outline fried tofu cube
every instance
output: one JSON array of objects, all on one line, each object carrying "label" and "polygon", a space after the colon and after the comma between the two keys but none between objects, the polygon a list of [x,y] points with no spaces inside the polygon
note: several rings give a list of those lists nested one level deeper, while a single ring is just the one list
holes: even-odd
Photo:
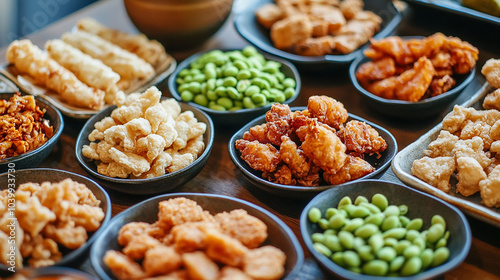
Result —
[{"label": "fried tofu cube", "polygon": [[217,280],[219,273],[219,269],[218,265],[207,256],[204,252],[200,251],[189,253],[184,253],[182,256],[182,260],[190,279],[195,280]]}]

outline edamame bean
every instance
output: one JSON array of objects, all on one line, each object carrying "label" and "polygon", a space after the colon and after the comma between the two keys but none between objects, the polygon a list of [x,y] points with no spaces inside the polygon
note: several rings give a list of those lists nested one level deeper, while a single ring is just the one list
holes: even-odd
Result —
[{"label": "edamame bean", "polygon": [[285,78],[283,82],[283,84],[285,87],[289,87],[293,88],[297,85],[296,84],[295,80],[294,80],[290,78]]},{"label": "edamame bean", "polygon": [[352,251],[348,250],[350,251],[345,251],[343,255],[344,263],[349,267],[359,267],[361,263],[361,260],[359,256],[356,252]]},{"label": "edamame bean", "polygon": [[422,268],[425,269],[431,265],[433,261],[434,257],[433,249],[427,248],[421,253],[420,257],[422,261]]},{"label": "edamame bean", "polygon": [[365,222],[368,223],[374,224],[378,226],[380,226],[383,222],[385,218],[385,215],[382,213],[376,213],[378,214],[373,214],[365,218]]},{"label": "edamame bean", "polygon": [[408,276],[413,275],[419,272],[422,266],[422,262],[420,258],[417,256],[415,256],[406,261],[401,270],[401,275],[404,276]]},{"label": "edamame bean", "polygon": [[399,208],[400,215],[406,215],[408,211],[408,206],[406,205],[401,205],[397,208]]},{"label": "edamame bean", "polygon": [[205,108],[208,104],[208,98],[204,95],[197,95],[195,96],[193,101],[197,104],[203,106],[205,106]]},{"label": "edamame bean", "polygon": [[232,99],[231,102],[233,102],[233,100],[242,100],[243,98],[243,93],[242,95],[239,91],[232,87],[228,87],[226,90],[228,97]]},{"label": "edamame bean", "polygon": [[350,232],[344,231],[340,231],[338,234],[339,240],[342,246],[347,249],[353,249],[354,247],[354,235]]},{"label": "edamame bean", "polygon": [[328,229],[329,228],[329,224],[328,220],[327,220],[323,218],[321,218],[318,222],[318,224],[320,227],[321,228],[324,230]]},{"label": "edamame bean", "polygon": [[330,257],[332,254],[331,250],[323,244],[321,243],[314,243],[313,246],[317,251],[324,255],[328,257]]},{"label": "edamame bean", "polygon": [[360,208],[361,207],[365,207],[366,208],[373,214],[381,213],[381,210],[376,206],[370,203],[362,201],[362,202],[359,203]]},{"label": "edamame bean", "polygon": [[206,98],[207,96],[208,100],[213,101],[217,100],[219,96],[217,94],[214,90],[208,90],[206,94]]},{"label": "edamame bean", "polygon": [[367,245],[364,245],[357,248],[356,249],[362,261],[369,261],[374,259],[375,257],[373,253],[372,254],[372,250],[371,246]]},{"label": "edamame bean", "polygon": [[333,229],[329,229],[325,230],[323,234],[328,235],[336,235],[337,233],[337,231]]},{"label": "edamame bean", "polygon": [[192,82],[190,82],[189,85],[188,90],[193,93],[196,94],[200,93],[201,89],[201,83],[194,81]]},{"label": "edamame bean", "polygon": [[417,230],[417,231],[421,229],[423,225],[423,220],[420,218],[416,218],[412,220],[411,220],[409,224],[405,227],[409,230],[414,229],[412,230]]},{"label": "edamame bean", "polygon": [[441,238],[436,242],[435,246],[436,250],[438,248],[445,247],[447,245],[447,241],[444,237],[442,238]]},{"label": "edamame bean", "polygon": [[355,205],[358,206],[359,206],[361,202],[369,203],[368,199],[366,197],[362,196],[357,196],[354,202]]},{"label": "edamame bean", "polygon": [[383,211],[387,208],[388,204],[388,200],[387,199],[384,195],[380,194],[376,193],[378,194],[373,195],[372,200],[372,204],[373,204],[379,208],[379,209]]},{"label": "edamame bean", "polygon": [[400,270],[404,263],[406,259],[402,256],[398,256],[392,260],[389,265],[389,271],[391,272],[395,272]]},{"label": "edamame bean", "polygon": [[402,227],[406,227],[410,222],[410,219],[408,217],[404,216],[399,216],[400,224],[401,222]]},{"label": "edamame bean", "polygon": [[352,204],[352,201],[350,197],[346,196],[342,198],[339,202],[337,206],[337,208],[340,208],[341,206],[348,205]]},{"label": "edamame bean", "polygon": [[389,266],[386,261],[378,260],[371,260],[364,264],[362,268],[363,273],[370,275],[377,276],[383,276],[387,273]]},{"label": "edamame bean", "polygon": [[359,237],[355,237],[354,240],[354,249],[356,250],[360,247],[366,244],[365,240],[363,238]]},{"label": "edamame bean", "polygon": [[385,218],[381,225],[381,229],[384,231],[386,231],[390,229],[399,227],[400,225],[400,221],[398,216],[396,216],[392,215],[394,216],[389,216]]},{"label": "edamame bean", "polygon": [[343,251],[344,249],[341,244],[339,239],[338,236],[334,235],[326,235],[322,243],[326,245],[332,252],[336,252]]},{"label": "edamame bean", "polygon": [[223,83],[222,85],[226,87],[235,87],[237,85],[237,81],[236,78],[232,77],[226,77],[225,79],[224,77]]},{"label": "edamame bean", "polygon": [[397,255],[395,249],[392,247],[384,247],[379,250],[376,252],[378,258],[387,262],[389,262],[393,260]]},{"label": "edamame bean", "polygon": [[333,254],[330,259],[334,262],[340,266],[345,267],[346,265],[344,261],[344,252],[337,252]]},{"label": "edamame bean", "polygon": [[434,243],[436,242],[443,236],[444,232],[444,228],[442,224],[440,223],[436,223],[432,225],[431,226],[428,230],[427,238],[426,240],[432,243]]},{"label": "edamame bean", "polygon": [[385,238],[384,241],[384,246],[389,246],[395,248],[398,243],[398,240],[394,238]]},{"label": "edamame bean", "polygon": [[343,227],[346,222],[346,218],[343,214],[339,213],[337,213],[329,219],[329,227],[333,229],[338,229],[342,227]]},{"label": "edamame bean", "polygon": [[353,206],[351,213],[350,211],[350,216],[354,218],[363,218],[369,215],[370,215],[370,211],[367,208],[359,206]]},{"label": "edamame bean", "polygon": [[220,111],[226,111],[226,108],[223,106],[216,104],[211,104],[213,105],[209,105],[209,108],[213,110]]},{"label": "edamame bean", "polygon": [[410,241],[406,240],[400,240],[396,246],[395,245],[396,252],[398,255],[402,255],[404,251],[407,247],[411,246],[412,244]]},{"label": "edamame bean", "polygon": [[[244,97],[243,100],[243,107],[248,109],[250,108],[254,108],[256,107],[251,98],[252,97]],[[325,219],[325,220],[327,223],[329,222]]]},{"label": "edamame bean", "polygon": [[315,207],[314,207],[310,209],[308,213],[308,217],[311,222],[316,223],[321,219],[321,212],[319,208]]},{"label": "edamame bean", "polygon": [[369,238],[368,242],[371,247],[373,251],[373,252],[377,252],[380,248],[382,248],[384,244],[384,240],[382,234],[381,234],[378,233],[373,235]]},{"label": "edamame bean", "polygon": [[446,223],[443,217],[439,215],[434,215],[431,219],[431,225],[437,224],[438,223],[442,225],[445,230],[446,228]]},{"label": "edamame bean", "polygon": [[421,252],[421,249],[416,245],[409,245],[403,252],[403,256],[408,259],[417,256],[419,256]]},{"label": "edamame bean", "polygon": [[187,90],[186,90],[181,93],[181,99],[186,102],[192,101],[194,97],[194,95],[191,91]]},{"label": "edamame bean", "polygon": [[294,96],[295,94],[295,89],[293,88],[285,88],[284,93],[284,94],[286,98],[287,99],[288,99]]},{"label": "edamame bean", "polygon": [[377,226],[373,224],[366,224],[362,226],[355,230],[355,235],[362,238],[368,238],[374,234],[379,230],[378,226]]},{"label": "edamame bean", "polygon": [[420,237],[415,238],[412,242],[412,244],[416,245],[417,246],[422,250],[424,250],[426,247],[426,242],[424,238],[420,236]]},{"label": "edamame bean", "polygon": [[325,239],[326,239],[324,234],[320,233],[313,233],[311,236],[311,240],[315,243],[325,243]]},{"label": "edamame bean", "polygon": [[355,219],[348,220],[345,225],[342,229],[343,230],[347,231],[352,232],[359,228],[360,227],[365,223],[363,219],[359,218],[353,218]]},{"label": "edamame bean", "polygon": [[327,209],[325,213],[325,218],[329,220],[331,217],[339,212],[338,209],[331,207]]},{"label": "edamame bean", "polygon": [[421,237],[420,231],[419,233],[417,230],[408,230],[406,234],[405,239],[410,241],[411,242],[412,242],[417,238]]},{"label": "edamame bean", "polygon": [[404,228],[393,228],[386,231],[382,234],[384,238],[386,238],[390,237],[398,239],[398,240],[402,238],[406,235],[406,231],[408,231]]},{"label": "edamame bean", "polygon": [[399,207],[398,207],[394,205],[388,205],[384,211],[384,214],[387,216],[399,216],[400,214]]},{"label": "edamame bean", "polygon": [[432,262],[432,266],[435,267],[440,265],[444,263],[448,258],[450,253],[449,254],[449,249],[446,247],[443,247],[436,249],[434,253],[434,258]]}]

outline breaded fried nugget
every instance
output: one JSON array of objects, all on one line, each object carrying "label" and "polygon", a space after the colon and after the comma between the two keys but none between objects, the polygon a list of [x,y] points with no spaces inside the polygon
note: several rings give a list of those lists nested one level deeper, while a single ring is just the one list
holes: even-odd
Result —
[{"label": "breaded fried nugget", "polygon": [[148,249],[145,253],[144,260],[142,264],[144,270],[148,276],[162,275],[170,273],[180,268],[182,264],[181,254],[177,253],[175,249],[168,246],[161,245]]},{"label": "breaded fried nugget", "polygon": [[422,180],[446,193],[448,193],[451,187],[449,180],[452,174],[454,173],[456,165],[454,157],[441,157],[431,158],[426,156],[422,158],[414,161],[411,170],[412,174]]},{"label": "breaded fried nugget", "polygon": [[295,176],[300,178],[301,177],[307,176],[311,168],[311,161],[305,154],[302,149],[299,148],[295,142],[291,140],[288,136],[283,136],[282,139],[279,151],[280,155],[280,159],[287,165]]},{"label": "breaded fried nugget", "polygon": [[323,177],[328,184],[335,185],[340,184],[351,181],[356,179],[361,178],[375,171],[376,169],[363,159],[358,157],[347,155],[344,165],[340,170],[335,173],[331,173],[327,171],[323,172]]},{"label": "breaded fried nugget", "polygon": [[32,236],[37,236],[47,224],[56,220],[56,215],[48,208],[42,205],[37,197],[32,197],[29,192],[23,191],[16,191],[16,216],[19,223],[22,228]]},{"label": "breaded fried nugget", "polygon": [[459,139],[458,137],[445,130],[441,130],[438,138],[433,141],[428,145],[427,149],[423,151],[423,155],[433,158],[438,157],[445,157],[454,156],[453,151],[455,144]]},{"label": "breaded fried nugget", "polygon": [[218,265],[207,256],[204,252],[200,251],[195,252],[182,254],[182,260],[190,279],[197,280],[217,280],[219,273],[219,269]]},{"label": "breaded fried nugget", "polygon": [[500,88],[500,59],[497,59],[491,58],[486,61],[481,70],[481,73],[485,76],[487,81],[492,87],[496,88]]},{"label": "breaded fried nugget", "polygon": [[152,237],[157,238],[161,237],[165,235],[164,229],[155,224],[151,224],[144,222],[129,222],[120,228],[117,239],[119,245],[123,246],[127,246],[134,238],[143,234],[146,234]]},{"label": "breaded fried nugget", "polygon": [[397,78],[400,83],[395,92],[397,99],[402,100],[413,101],[417,101],[421,99],[429,87],[435,73],[435,70],[430,60],[426,57],[422,57],[417,60],[413,66],[413,68],[406,71],[401,74]]},{"label": "breaded fried nugget", "polygon": [[275,147],[270,144],[263,144],[257,141],[237,140],[235,145],[237,149],[241,152],[241,158],[250,165],[251,168],[265,172],[272,172],[276,170],[276,168],[280,161],[280,157],[279,152]]},{"label": "breaded fried nugget", "polygon": [[344,122],[345,123],[348,118],[348,113],[343,104],[340,102],[330,97],[326,96],[311,96],[308,100],[308,104],[307,109],[311,117],[319,119],[318,121],[328,125],[338,130]]},{"label": "breaded fried nugget", "polygon": [[265,28],[270,29],[273,24],[280,20],[284,17],[284,14],[280,7],[272,3],[268,3],[268,4],[263,5],[257,9],[256,14],[257,19],[259,23],[263,25]]},{"label": "breaded fried nugget", "polygon": [[206,233],[210,230],[218,230],[220,226],[216,223],[212,222],[191,222],[187,223],[181,224],[175,226],[171,229],[170,233],[172,237],[176,250],[180,252],[190,252],[201,249],[204,249],[206,245]]},{"label": "breaded fried nugget", "polygon": [[[298,55],[309,56],[319,56],[327,54],[331,54],[336,47],[336,45],[334,37],[325,35],[325,36],[318,37],[308,38],[299,42],[295,45],[294,50]],[[320,30],[315,32],[321,32]]]},{"label": "breaded fried nugget", "polygon": [[496,90],[486,96],[483,102],[483,107],[486,109],[493,109],[500,110],[500,89],[496,89]]},{"label": "breaded fried nugget", "polygon": [[473,122],[473,121],[468,120],[464,122],[464,125],[460,133],[459,138],[463,140],[471,139],[476,136],[480,137],[483,141],[484,149],[490,149],[491,144],[494,140],[491,137],[491,126],[486,123],[482,121],[477,121]]},{"label": "breaded fried nugget", "polygon": [[362,11],[363,11],[364,3],[362,0],[345,0],[341,2],[340,3],[340,9],[347,20],[354,18],[356,14]]},{"label": "breaded fried nugget", "polygon": [[228,265],[238,267],[240,266],[246,253],[248,252],[248,248],[243,245],[239,240],[221,232],[216,230],[209,230],[206,234],[206,249],[205,251],[208,257],[215,261]]},{"label": "breaded fried nugget", "polygon": [[396,75],[396,68],[395,64],[394,59],[390,57],[386,57],[378,60],[368,62],[361,65],[356,71],[356,77],[360,83],[367,82],[371,82],[377,80],[382,80],[390,77]]},{"label": "breaded fried nugget", "polygon": [[252,278],[246,274],[241,270],[238,268],[233,267],[229,266],[225,266],[221,269],[220,274],[218,280],[252,280]]},{"label": "breaded fried nugget", "polygon": [[240,241],[242,244],[251,249],[259,246],[267,239],[267,226],[261,220],[249,215],[244,209],[238,209],[228,212],[222,212],[215,215],[216,220],[220,226],[222,232]]},{"label": "breaded fried nugget", "polygon": [[254,279],[271,280],[279,279],[283,276],[284,272],[284,265],[286,260],[286,256],[284,252],[279,249],[275,247],[269,246],[265,246],[250,250],[245,256],[243,263],[243,268],[244,272]]},{"label": "breaded fried nugget", "polygon": [[288,185],[296,185],[297,181],[293,176],[291,169],[285,164],[279,164],[274,172],[263,172],[262,177],[274,183]]},{"label": "breaded fried nugget", "polygon": [[469,118],[469,116],[473,110],[475,109],[471,107],[469,108],[462,107],[464,106],[455,105],[452,111],[446,115],[443,119],[442,124],[443,129],[448,131],[453,134],[460,130],[462,127],[463,122]]},{"label": "breaded fried nugget", "polygon": [[87,241],[88,237],[87,232],[84,227],[80,226],[76,226],[72,220],[67,222],[61,222],[53,224],[49,224],[44,228],[43,232],[44,236],[51,239],[69,249],[76,249],[82,246]]},{"label": "breaded fried nugget", "polygon": [[489,173],[487,178],[479,182],[479,187],[482,200],[483,204],[489,207],[500,207],[500,165],[498,165]]},{"label": "breaded fried nugget", "polygon": [[209,213],[203,210],[195,201],[182,197],[172,198],[168,200],[160,202],[159,205],[158,219],[160,223],[160,225],[168,229],[174,226],[187,222],[210,221],[214,221],[214,217]]},{"label": "breaded fried nugget", "polygon": [[290,48],[295,44],[312,36],[313,30],[313,26],[308,16],[300,14],[296,14],[280,20],[273,24],[271,28],[271,39],[275,47],[279,49],[286,49]]},{"label": "breaded fried nugget", "polygon": [[146,277],[146,275],[141,266],[137,263],[119,251],[107,250],[103,258],[104,263],[112,272],[118,279],[140,279]]},{"label": "breaded fried nugget", "polygon": [[345,128],[341,129],[337,134],[346,146],[347,151],[352,151],[356,153],[362,154],[366,153],[370,154],[377,153],[380,157],[380,153],[384,151],[387,147],[386,141],[379,135],[378,131],[373,128],[367,123],[354,120],[352,120],[345,124]]},{"label": "breaded fried nugget", "polygon": [[134,237],[123,249],[122,251],[125,255],[134,260],[139,261],[144,258],[146,252],[150,249],[163,245],[159,240],[145,233],[143,233]]},{"label": "breaded fried nugget", "polygon": [[468,157],[460,157],[456,159],[457,163],[457,176],[458,182],[456,186],[456,192],[461,194],[466,197],[474,194],[479,191],[479,182],[487,177],[486,173],[484,172],[482,166],[474,158]]},{"label": "breaded fried nugget", "polygon": [[267,134],[267,138],[270,142],[272,144],[279,146],[281,143],[281,137],[289,135],[291,131],[291,110],[287,104],[276,103],[271,106],[270,110],[266,112],[265,116],[266,120]]},{"label": "breaded fried nugget", "polygon": [[483,141],[480,137],[476,136],[471,139],[465,140],[461,140],[457,141],[453,150],[454,155],[456,160],[461,157],[472,157],[481,165],[483,169],[490,165],[492,161],[489,157],[484,151],[483,147]]},{"label": "breaded fried nugget", "polygon": [[242,138],[245,140],[252,141],[256,140],[261,143],[264,144],[270,143],[269,139],[267,137],[268,130],[267,126],[267,122],[262,124],[251,127],[248,131],[245,131]]},{"label": "breaded fried nugget", "polygon": [[34,267],[41,267],[53,265],[62,259],[62,253],[59,251],[57,243],[53,240],[49,238],[44,238],[40,236],[40,238],[36,238],[33,246],[33,250],[30,257],[28,261],[29,266]]}]

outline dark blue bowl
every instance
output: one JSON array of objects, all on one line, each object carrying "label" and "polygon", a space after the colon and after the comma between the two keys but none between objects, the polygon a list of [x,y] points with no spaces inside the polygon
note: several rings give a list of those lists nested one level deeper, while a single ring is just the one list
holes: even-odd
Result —
[{"label": "dark blue bowl", "polygon": [[[330,188],[339,188],[345,184],[335,185],[325,185],[313,187],[303,186],[297,186],[274,183],[262,178],[262,172],[252,169],[241,157],[241,152],[235,148],[235,144],[236,140],[243,139],[243,134],[253,126],[262,124],[266,122],[264,115],[251,121],[235,133],[230,139],[228,144],[230,158],[236,166],[249,181],[256,186],[264,190],[277,195],[298,199],[310,199],[319,193]],[[367,123],[374,128],[387,143],[387,148],[384,152],[380,153],[381,157],[378,159],[376,155],[370,156],[366,156],[365,160],[371,164],[376,170],[373,172],[359,179],[353,180],[353,182],[371,178],[379,178],[385,170],[390,166],[391,162],[398,150],[396,139],[389,131],[380,126],[355,115],[349,114],[349,120],[356,120]],[[302,110],[306,109],[306,107],[291,107],[292,111]]]},{"label": "dark blue bowl", "polygon": [[[357,57],[361,54],[363,46],[357,50],[349,54],[343,55],[307,56],[298,55],[275,48],[270,37],[270,32],[259,23],[255,14],[258,8],[266,4],[275,2],[272,0],[256,0],[242,12],[236,15],[234,22],[235,28],[240,35],[252,44],[263,51],[290,61],[298,67],[317,71],[336,67],[347,66]],[[365,0],[364,10],[369,10],[379,15],[382,19],[381,29],[373,38],[380,39],[390,35],[402,19],[402,15],[395,7],[391,1],[383,0]]]},{"label": "dark blue bowl", "polygon": [[[431,279],[443,274],[459,266],[466,258],[470,249],[472,237],[470,227],[466,218],[456,207],[433,196],[410,188],[404,185],[377,180],[365,180],[346,184],[341,187],[333,188],[323,192],[311,200],[303,210],[300,219],[300,230],[306,246],[321,266],[334,275],[344,279],[377,280],[385,279],[404,280]],[[352,272],[338,265],[324,255],[315,250],[310,236],[316,232],[323,232],[318,225],[309,221],[308,212],[313,207],[319,208],[323,214],[330,207],[337,207],[339,201],[345,196],[349,196],[353,201],[358,196],[364,196],[369,199],[376,193],[380,193],[386,196],[390,205],[408,205],[407,217],[411,219],[416,218],[422,218],[424,222],[422,229],[427,229],[430,225],[432,215],[439,214],[445,219],[450,235],[447,246],[450,252],[448,260],[441,265],[408,277],[380,277],[360,274]]]}]

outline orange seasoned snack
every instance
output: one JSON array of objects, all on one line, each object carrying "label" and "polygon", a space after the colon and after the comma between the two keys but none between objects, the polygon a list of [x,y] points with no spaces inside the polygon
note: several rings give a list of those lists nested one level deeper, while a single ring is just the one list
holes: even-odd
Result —
[{"label": "orange seasoned snack", "polygon": [[400,37],[393,36],[378,40],[371,40],[371,45],[364,52],[365,56],[373,60],[361,65],[356,72],[356,78],[363,87],[370,92],[383,98],[410,101],[418,101],[425,98],[437,96],[450,90],[457,83],[453,75],[469,73],[474,67],[478,58],[478,49],[467,42],[463,41],[456,37],[448,37],[439,32],[422,39],[414,39],[404,40]]},{"label": "orange seasoned snack", "polygon": [[275,0],[276,4],[270,3],[262,6],[256,12],[257,19],[261,25],[270,30],[270,36],[275,48],[306,56],[320,56],[330,54],[347,54],[352,52],[369,41],[381,27],[382,19],[373,12],[364,10],[364,2],[360,0],[321,0],[317,1],[299,0]]},{"label": "orange seasoned snack", "polygon": [[286,257],[283,251],[275,247],[268,245],[260,247],[267,237],[267,226],[260,220],[250,215],[244,209],[236,209],[229,212],[218,213],[214,216],[192,200],[182,197],[178,197],[159,202],[158,220],[151,224],[143,222],[133,222],[123,225],[119,232],[118,243],[123,247],[122,251],[108,250],[104,257],[104,263],[109,267],[116,278],[121,279],[180,279],[187,280],[210,279],[266,279],[270,280],[279,279],[283,276]]},{"label": "orange seasoned snack", "polygon": [[29,95],[21,96],[20,93],[17,93],[8,100],[0,100],[0,160],[3,159],[20,155],[33,150],[41,146],[51,138],[53,134],[53,128],[49,123],[49,121],[43,118],[45,112],[37,105],[34,96]]},{"label": "orange seasoned snack", "polygon": [[[98,230],[105,216],[104,211],[99,206],[101,202],[95,196],[85,185],[74,181],[69,178],[56,183],[44,182],[40,184],[36,183],[20,184],[15,194],[16,203],[15,208],[15,217],[7,207],[11,194],[8,189],[0,192],[0,252],[10,252],[12,244],[8,240],[12,235],[10,226],[14,217],[15,225],[16,266],[21,268],[25,265],[32,267],[40,267],[53,265],[62,259],[63,253],[83,246],[87,241],[89,234]],[[9,261],[7,253],[0,255],[0,262],[5,264]]]},{"label": "orange seasoned snack", "polygon": [[292,112],[288,106],[283,104],[274,104],[266,114],[266,123],[252,127],[235,143],[236,147],[241,153],[241,158],[252,168],[262,172],[263,178],[276,183],[288,185],[317,186],[321,184],[339,184],[360,178],[374,171],[374,167],[364,160],[365,155],[379,154],[387,148],[387,144],[375,129],[363,122],[352,120],[347,122],[348,114],[342,103],[326,96],[311,96],[308,101],[308,106],[306,110]]}]

